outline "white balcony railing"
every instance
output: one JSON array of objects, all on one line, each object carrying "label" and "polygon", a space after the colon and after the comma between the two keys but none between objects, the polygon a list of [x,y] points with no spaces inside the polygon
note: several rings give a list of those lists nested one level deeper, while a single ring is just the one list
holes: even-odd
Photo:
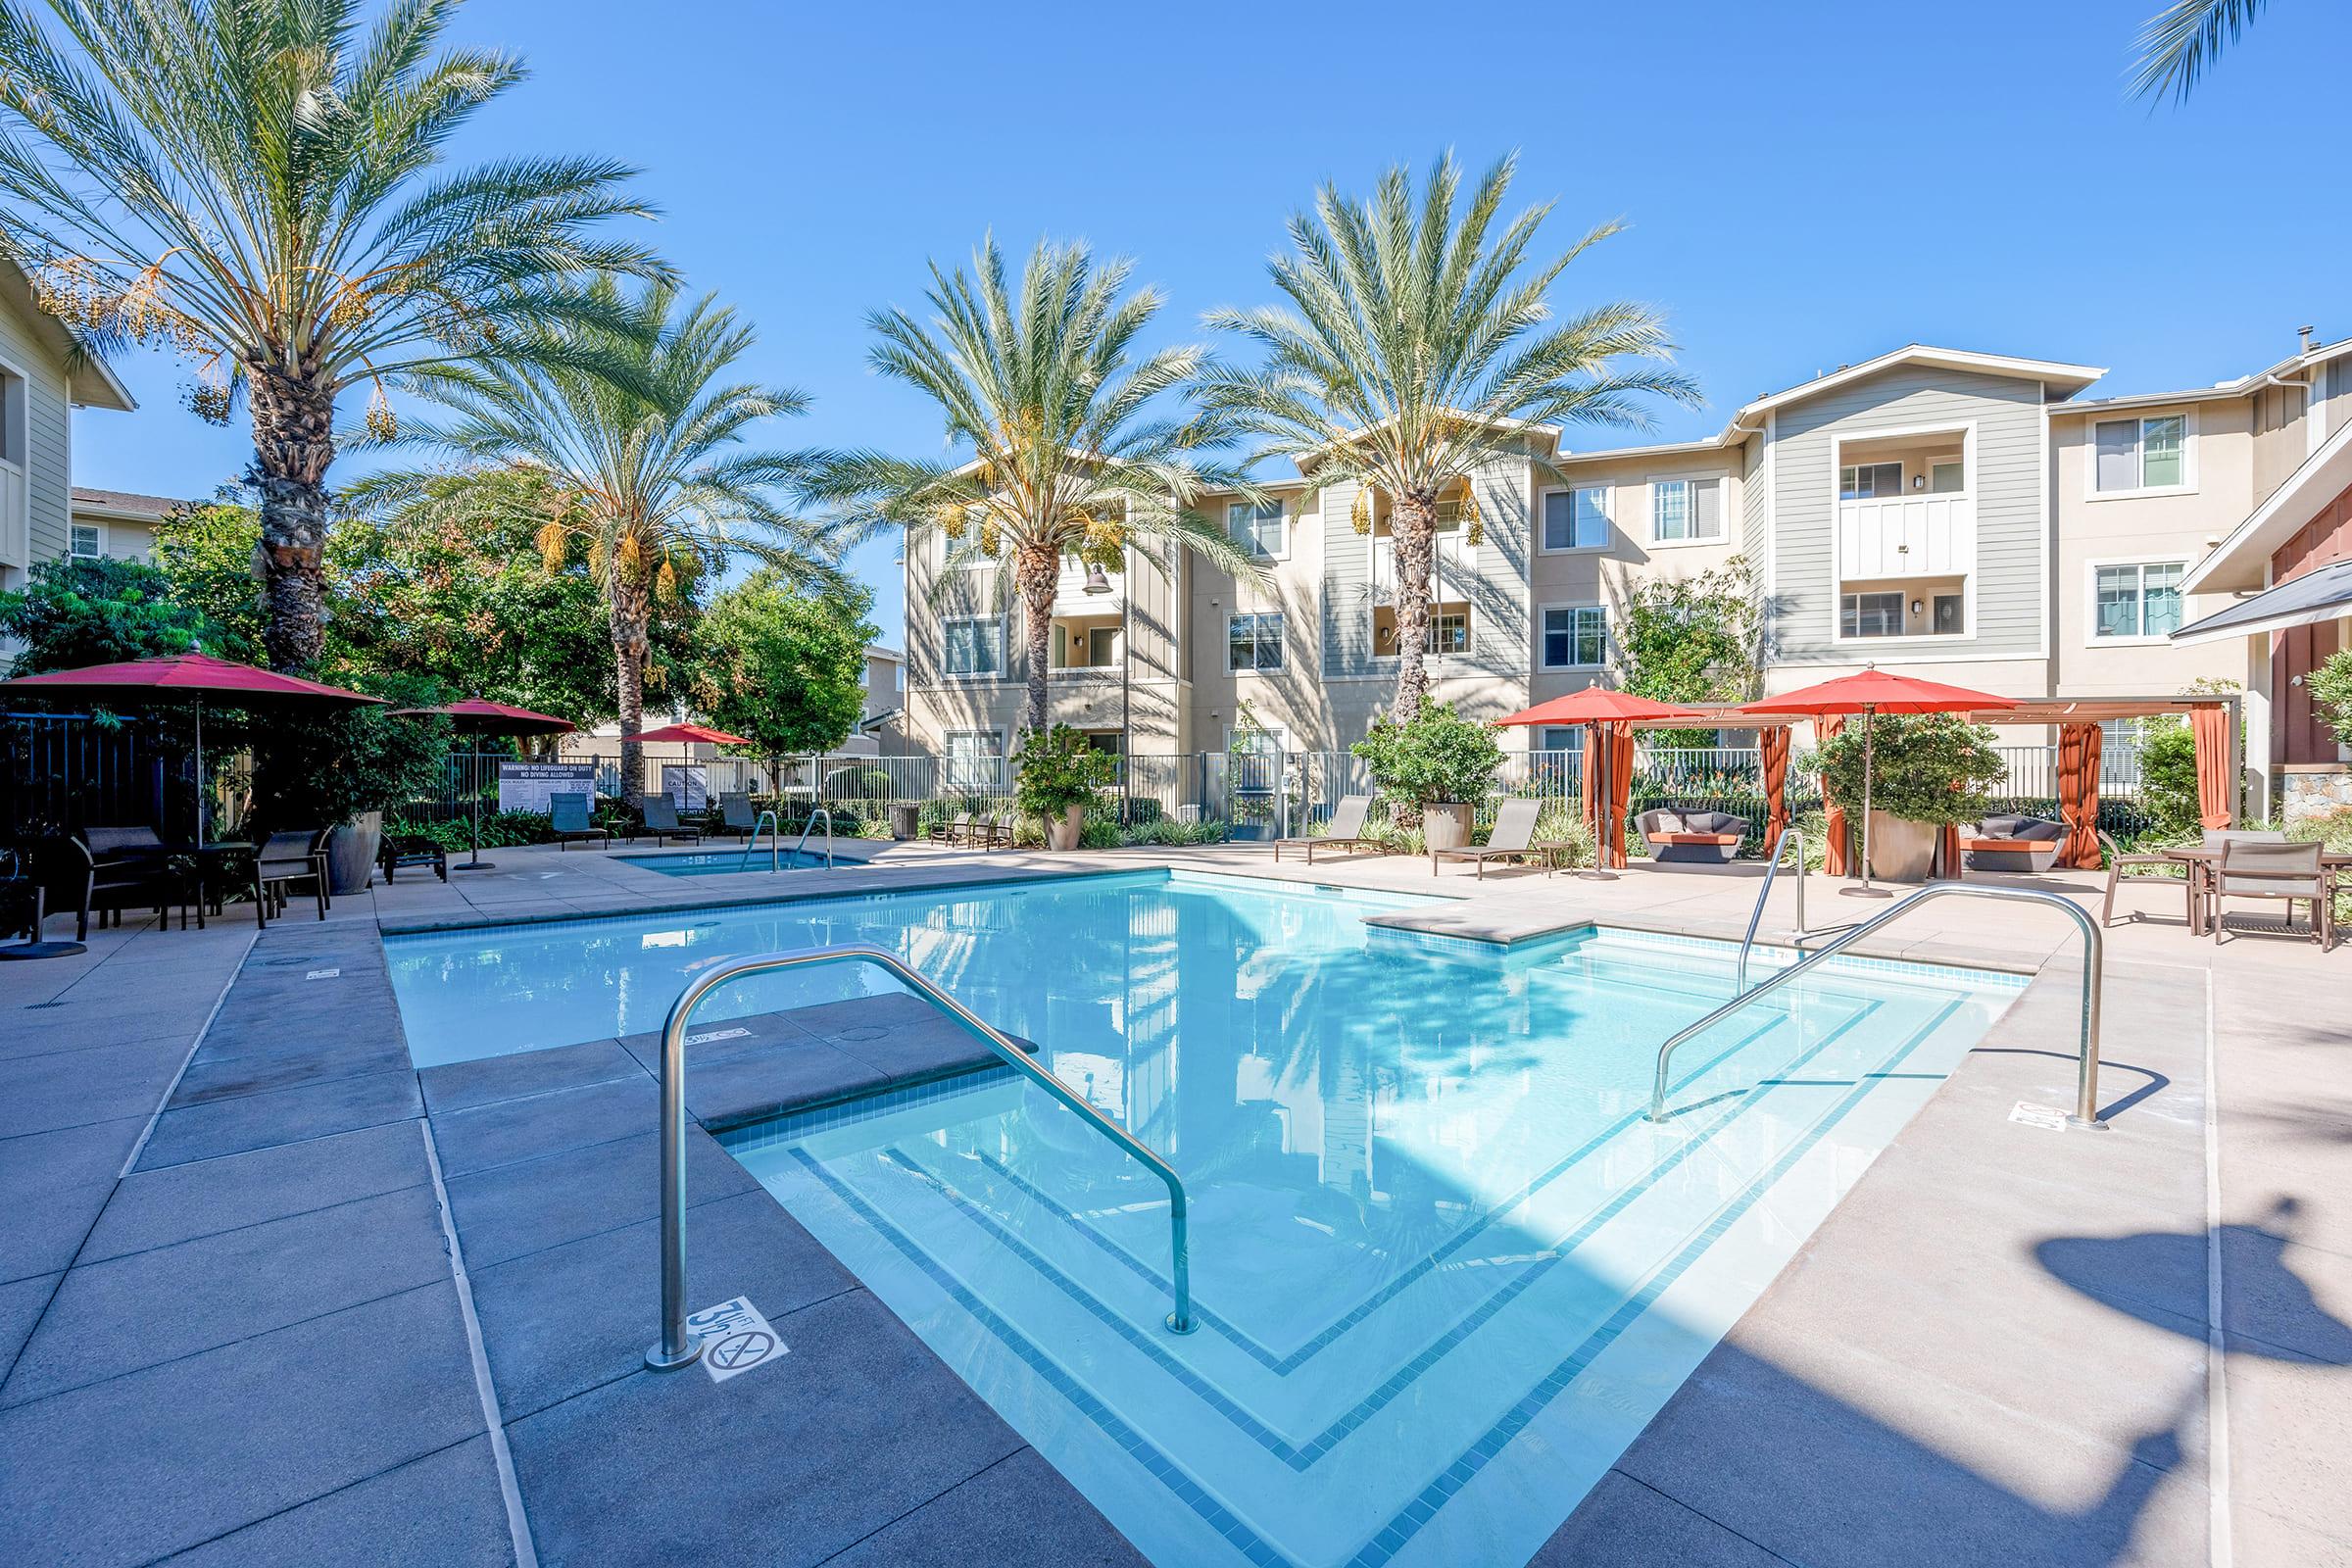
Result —
[{"label": "white balcony railing", "polygon": [[[1462,596],[1475,573],[1475,551],[1469,546],[1462,530],[1454,529],[1437,534],[1432,565],[1439,581],[1433,588],[1433,599],[1442,601]],[[1370,540],[1370,581],[1375,603],[1391,604],[1395,603],[1396,569],[1394,541],[1386,536]]]},{"label": "white balcony railing", "polygon": [[1876,500],[1842,501],[1838,509],[1839,577],[1848,582],[1874,579],[1959,576],[1973,572],[1976,549],[1976,515],[1971,496],[1918,495]]}]

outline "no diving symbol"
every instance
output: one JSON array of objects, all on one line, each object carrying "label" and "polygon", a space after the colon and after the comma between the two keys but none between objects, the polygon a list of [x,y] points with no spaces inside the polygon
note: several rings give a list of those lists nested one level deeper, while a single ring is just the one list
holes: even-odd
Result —
[{"label": "no diving symbol", "polygon": [[688,1327],[702,1345],[701,1364],[713,1382],[722,1382],[788,1353],[788,1348],[760,1311],[746,1298],[740,1297],[688,1316]]}]

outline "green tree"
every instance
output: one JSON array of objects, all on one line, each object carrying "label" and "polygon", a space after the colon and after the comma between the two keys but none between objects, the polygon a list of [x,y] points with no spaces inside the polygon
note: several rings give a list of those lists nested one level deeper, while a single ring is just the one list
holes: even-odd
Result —
[{"label": "green tree", "polygon": [[112,559],[56,558],[34,565],[24,588],[0,593],[0,633],[23,641],[10,672],[20,675],[196,651],[213,651],[218,631],[201,611],[174,598],[171,580],[158,568],[141,563]]},{"label": "green tree", "polygon": [[[1615,641],[1620,683],[1627,692],[1666,703],[1738,702],[1751,695],[1757,672],[1757,618],[1751,571],[1742,558],[1735,557],[1721,566],[1687,577],[1646,579],[1628,592],[1618,610]],[[1713,731],[1663,731],[1651,738],[1658,745],[1713,745]]]},{"label": "green tree", "polygon": [[1821,773],[1832,796],[1850,812],[1859,812],[1865,794],[1866,767],[1870,778],[1869,798],[1873,808],[1908,820],[1945,826],[1980,819],[1990,808],[1989,791],[2006,776],[2006,766],[1995,748],[1991,731],[1949,713],[1876,714],[1867,726],[1855,719],[1795,762],[1799,773]]},{"label": "green tree", "polygon": [[699,580],[742,553],[800,582],[838,582],[822,528],[786,511],[777,494],[808,479],[808,456],[745,447],[746,433],[760,420],[803,411],[803,394],[727,378],[756,341],[752,328],[709,295],[681,309],[673,289],[654,283],[629,296],[608,277],[588,290],[608,319],[535,330],[515,360],[436,368],[411,380],[452,412],[448,420],[417,419],[402,440],[458,460],[457,471],[391,473],[360,486],[369,505],[425,495],[454,481],[457,505],[468,488],[490,487],[489,506],[513,490],[517,465],[541,471],[556,502],[538,518],[536,541],[551,572],[576,557],[607,606],[626,801],[635,808],[642,794],[640,734],[653,627],[662,607],[684,603]]},{"label": "green tree", "polygon": [[192,408],[225,423],[235,389],[246,395],[256,448],[251,470],[266,546],[269,658],[281,669],[311,665],[322,648],[322,554],[338,398],[347,388],[374,383],[368,423],[379,432],[392,421],[383,380],[420,368],[509,354],[514,330],[582,311],[571,278],[587,269],[662,273],[646,249],[590,237],[601,220],[650,210],[623,192],[630,170],[602,158],[517,157],[446,172],[442,152],[479,108],[522,79],[514,57],[467,46],[436,52],[457,0],[402,0],[363,26],[359,0],[181,0],[169,4],[49,0],[46,24],[23,5],[0,6],[0,251],[33,276],[41,307],[81,328],[98,352],[127,341],[174,349],[198,367]]},{"label": "green tree", "polygon": [[1365,761],[1382,794],[1403,809],[1406,819],[1414,819],[1422,807],[1439,804],[1475,804],[1484,798],[1504,759],[1492,725],[1458,716],[1449,704],[1432,701],[1407,720],[1386,715],[1375,720],[1365,738],[1349,749]]},{"label": "green tree", "polygon": [[2307,677],[2307,688],[2314,703],[2321,708],[2323,716],[2339,743],[2352,747],[2352,649],[2334,653]]},{"label": "green tree", "polygon": [[945,591],[967,566],[998,566],[1022,605],[1026,653],[1026,729],[1047,727],[1052,607],[1065,555],[1110,571],[1127,571],[1132,555],[1170,574],[1187,550],[1250,584],[1263,581],[1260,570],[1224,529],[1194,511],[1205,490],[1252,489],[1239,470],[1203,459],[1231,442],[1223,420],[1177,420],[1153,413],[1157,400],[1182,388],[1207,366],[1202,350],[1188,345],[1142,353],[1136,343],[1163,304],[1154,287],[1123,295],[1133,265],[1118,259],[1097,266],[1086,246],[1040,243],[1027,260],[1016,298],[993,236],[975,254],[972,273],[931,268],[929,322],[896,309],[871,314],[873,368],[930,399],[944,418],[951,457],[922,461],[856,451],[831,460],[819,492],[844,505],[843,535],[851,543],[883,528],[902,528],[909,552],[944,539],[938,584]]},{"label": "green tree", "polygon": [[1294,214],[1287,227],[1294,251],[1270,262],[1270,278],[1289,306],[1212,312],[1208,322],[1255,342],[1265,352],[1259,368],[1210,371],[1197,386],[1202,404],[1263,439],[1258,458],[1288,457],[1306,474],[1312,495],[1341,482],[1384,492],[1393,504],[1399,672],[1394,715],[1406,720],[1418,712],[1427,689],[1425,655],[1436,536],[1442,523],[1461,518],[1467,478],[1481,464],[1521,451],[1527,423],[1578,422],[1642,428],[1648,395],[1696,402],[1690,379],[1661,366],[1671,351],[1661,320],[1643,306],[1613,302],[1555,320],[1545,298],[1569,263],[1620,225],[1603,223],[1550,262],[1529,265],[1528,255],[1550,204],[1537,205],[1495,229],[1516,159],[1500,160],[1480,179],[1457,214],[1462,174],[1449,154],[1435,164],[1418,196],[1401,166],[1386,172],[1369,202],[1351,201],[1328,183],[1317,192],[1313,214]]},{"label": "green tree", "polygon": [[865,649],[880,633],[864,619],[871,607],[871,591],[856,584],[825,592],[804,592],[772,571],[760,571],[715,596],[696,626],[697,671],[693,688],[697,706],[714,726],[749,737],[753,754],[769,758],[832,750],[849,737],[862,712]]},{"label": "green tree", "polygon": [[266,630],[266,614],[254,564],[261,537],[260,519],[253,508],[229,502],[194,503],[174,509],[159,521],[154,531],[154,560],[170,582],[173,598],[202,612],[219,630],[218,653],[222,657],[251,662],[262,657]]},{"label": "green tree", "polygon": [[2183,102],[2228,45],[2232,44],[2263,9],[2264,0],[2176,0],[2144,24],[2138,39],[2140,54],[2134,66],[2133,96],[2145,98],[2173,97],[2176,103]]}]

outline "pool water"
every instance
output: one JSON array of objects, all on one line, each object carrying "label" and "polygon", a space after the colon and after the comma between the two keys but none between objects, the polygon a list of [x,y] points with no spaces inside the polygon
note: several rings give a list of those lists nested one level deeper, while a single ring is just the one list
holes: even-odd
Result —
[{"label": "pool water", "polygon": [[[1197,1333],[1170,1334],[1166,1191],[1066,1108],[1003,1069],[737,1131],[723,1141],[741,1162],[1158,1564],[1518,1564],[1536,1550],[2011,1000],[2018,978],[1928,966],[1835,959],[1683,1051],[1669,1124],[1642,1119],[1657,1046],[1732,994],[1730,946],[1607,929],[1505,949],[1372,927],[1364,917],[1417,903],[1254,880],[1158,872],[398,939],[387,945],[414,1049],[451,1059],[655,1027],[690,973],[729,954],[861,940],[896,950],[991,1022],[1037,1040],[1048,1067],[1172,1162],[1188,1187]],[[830,969],[765,977],[710,999],[709,1017],[824,1000],[882,980]]]},{"label": "pool water", "polygon": [[[743,850],[704,851],[634,856],[622,855],[612,857],[628,864],[671,876],[693,876],[728,874],[744,871],[771,871],[780,861],[763,847],[747,857]],[[786,850],[779,852],[782,869],[794,869],[825,865],[822,853]]]}]

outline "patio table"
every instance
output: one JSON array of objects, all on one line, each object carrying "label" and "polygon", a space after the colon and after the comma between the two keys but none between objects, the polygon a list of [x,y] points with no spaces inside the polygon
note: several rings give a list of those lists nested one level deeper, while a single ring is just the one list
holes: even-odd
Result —
[{"label": "patio table", "polygon": [[[2214,874],[2220,863],[2221,851],[2200,847],[2176,847],[2162,851],[2166,858],[2184,863],[2191,883],[2191,935],[2200,936],[2211,934],[2206,918]],[[2321,858],[2323,871],[2338,871],[2352,867],[2352,853],[2324,852]]]}]

